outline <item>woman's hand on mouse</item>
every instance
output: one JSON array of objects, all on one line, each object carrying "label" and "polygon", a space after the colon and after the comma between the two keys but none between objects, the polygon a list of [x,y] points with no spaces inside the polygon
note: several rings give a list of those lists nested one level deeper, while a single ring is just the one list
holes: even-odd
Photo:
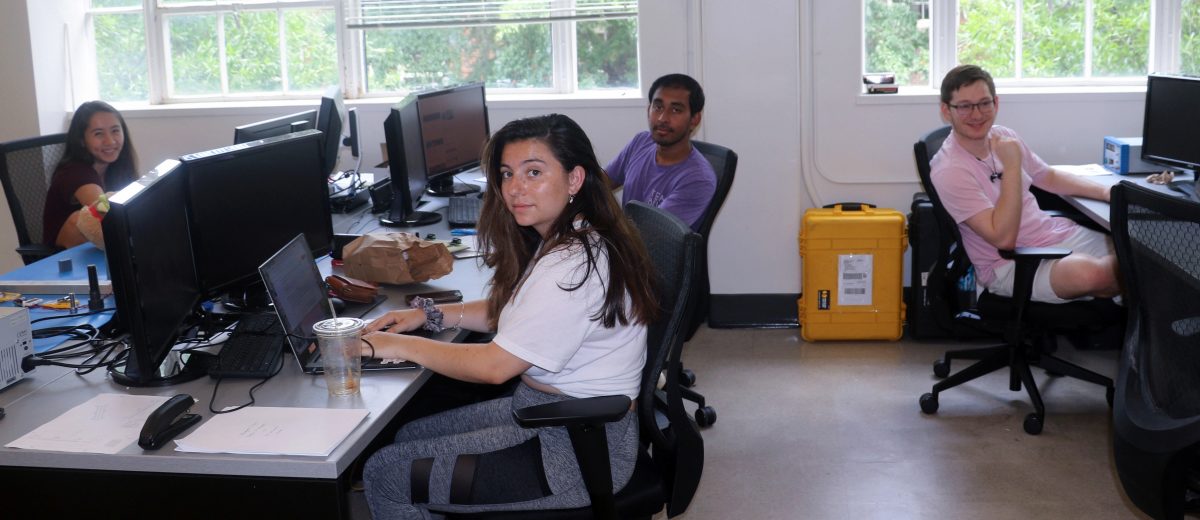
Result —
[{"label": "woman's hand on mouse", "polygon": [[406,309],[390,311],[369,323],[366,328],[365,332],[383,331],[396,333],[414,330],[424,325],[426,318],[425,313],[419,309]]}]

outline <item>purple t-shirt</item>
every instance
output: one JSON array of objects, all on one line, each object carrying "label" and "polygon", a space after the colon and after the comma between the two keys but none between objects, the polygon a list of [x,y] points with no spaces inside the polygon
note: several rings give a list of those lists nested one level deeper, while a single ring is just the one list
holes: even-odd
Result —
[{"label": "purple t-shirt", "polygon": [[[1000,183],[991,179],[994,172],[1001,171],[1002,162],[992,155],[982,160],[977,158],[959,144],[955,133],[951,132],[938,152],[931,160],[931,179],[946,210],[957,223],[968,255],[976,270],[978,284],[987,287],[995,278],[994,270],[1010,261],[1000,258],[997,249],[966,225],[965,221],[983,211],[994,207],[1000,195]],[[1018,139],[1022,152],[1022,209],[1016,247],[1048,247],[1061,243],[1074,233],[1079,226],[1069,219],[1053,218],[1041,209],[1029,189],[1032,184],[1043,188],[1040,182],[1051,168],[1026,145],[1013,130],[995,124],[988,135],[998,134]]]},{"label": "purple t-shirt", "polygon": [[668,166],[659,166],[656,161],[656,146],[648,131],[643,131],[633,138],[619,154],[608,165],[607,172],[614,184],[623,186],[622,205],[636,199],[672,213],[696,230],[716,188],[716,176],[711,165],[703,155],[693,147],[687,159],[680,163]]}]

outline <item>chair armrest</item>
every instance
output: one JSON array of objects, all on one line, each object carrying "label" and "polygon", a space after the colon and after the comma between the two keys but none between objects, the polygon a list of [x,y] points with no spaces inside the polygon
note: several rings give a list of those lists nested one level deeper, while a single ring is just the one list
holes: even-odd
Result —
[{"label": "chair armrest", "polygon": [[1002,258],[1013,260],[1018,260],[1031,259],[1038,260],[1063,258],[1071,253],[1069,249],[1044,247],[1020,247],[1010,250],[999,250],[999,253]]},{"label": "chair armrest", "polygon": [[524,428],[575,425],[573,424],[604,423],[613,422],[621,419],[629,411],[631,399],[624,395],[612,395],[587,398],[556,402],[522,408],[514,411],[514,419]]},{"label": "chair armrest", "polygon": [[569,434],[576,459],[591,501],[594,517],[600,519],[618,518],[615,506],[607,440],[604,424],[619,420],[629,412],[631,399],[624,395],[612,395],[563,401],[521,408],[513,411],[514,419],[524,428],[538,427],[565,426]]},{"label": "chair armrest", "polygon": [[27,244],[16,247],[16,252],[21,255],[26,265],[38,260],[51,256],[59,251],[60,249],[42,244]]},{"label": "chair armrest", "polygon": [[1014,344],[1021,341],[1024,317],[1027,308],[1032,298],[1034,280],[1040,261],[1048,259],[1059,259],[1071,254],[1070,250],[1062,248],[1030,247],[1021,247],[1011,250],[1000,250],[999,253],[1002,258],[1014,260],[1016,265],[1014,274],[1011,298],[1014,304],[1011,311],[1010,320],[1017,325],[1006,330],[1006,341]]}]

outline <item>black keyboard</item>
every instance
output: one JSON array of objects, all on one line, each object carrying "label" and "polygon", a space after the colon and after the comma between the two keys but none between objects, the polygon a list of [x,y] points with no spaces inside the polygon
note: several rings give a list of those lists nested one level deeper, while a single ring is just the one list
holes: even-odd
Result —
[{"label": "black keyboard", "polygon": [[466,227],[474,227],[477,223],[479,218],[483,200],[473,195],[468,196],[450,197],[448,200],[448,222],[451,226]]},{"label": "black keyboard", "polygon": [[267,313],[245,317],[239,321],[222,347],[215,365],[210,368],[209,373],[210,377],[253,378],[266,378],[277,372],[282,363],[286,338],[277,317],[272,313]]}]

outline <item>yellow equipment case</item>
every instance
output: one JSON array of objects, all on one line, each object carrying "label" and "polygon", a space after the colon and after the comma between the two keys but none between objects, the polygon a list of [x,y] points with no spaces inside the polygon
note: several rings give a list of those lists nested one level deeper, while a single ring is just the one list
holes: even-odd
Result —
[{"label": "yellow equipment case", "polygon": [[841,203],[807,210],[803,218],[799,238],[799,247],[802,260],[802,296],[798,301],[799,318],[802,338],[807,341],[828,340],[898,340],[902,337],[905,307],[902,298],[903,254],[907,245],[905,218],[901,212],[861,203]]}]

